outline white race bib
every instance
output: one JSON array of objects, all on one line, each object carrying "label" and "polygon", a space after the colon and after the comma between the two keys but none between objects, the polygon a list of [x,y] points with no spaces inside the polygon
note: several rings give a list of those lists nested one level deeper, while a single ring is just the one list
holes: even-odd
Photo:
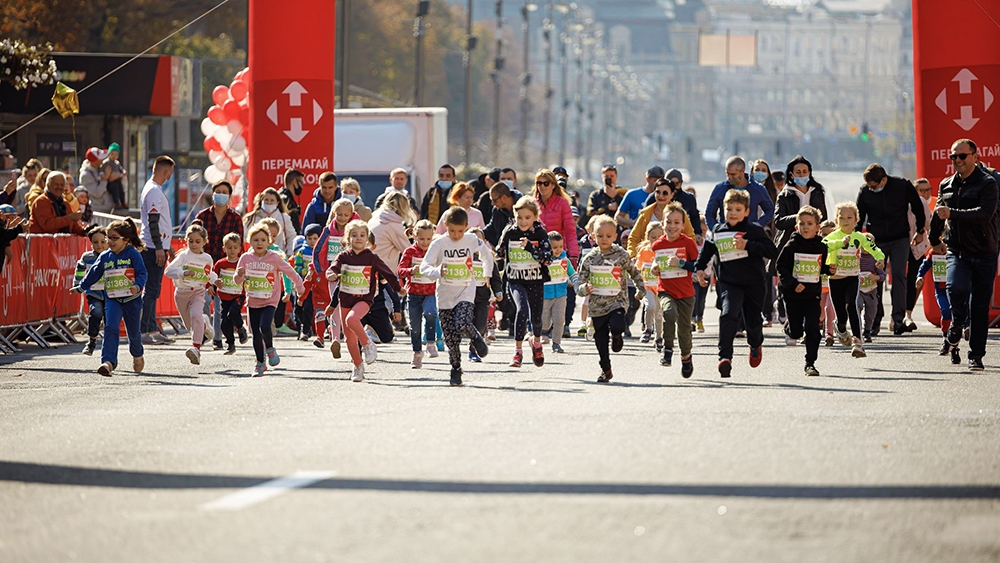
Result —
[{"label": "white race bib", "polygon": [[512,270],[531,270],[537,268],[539,265],[538,261],[526,250],[512,245],[508,247],[507,260],[507,266]]},{"label": "white race bib", "polygon": [[[668,279],[685,277],[688,272],[680,267],[685,263],[686,253],[684,248],[673,248],[671,249],[663,249],[655,251],[656,259],[660,272],[659,277],[662,279]],[[669,259],[675,255],[677,258],[677,266],[669,266]]]},{"label": "white race bib", "polygon": [[742,236],[742,233],[732,232],[719,232],[715,234],[715,243],[719,256],[720,262],[727,262],[733,260],[745,258],[749,256],[748,252],[737,248],[735,242],[735,238],[738,233]]},{"label": "white race bib", "polygon": [[339,280],[341,292],[353,295],[367,295],[370,290],[370,286],[372,271],[371,266],[357,266],[345,265],[341,267],[341,274]]},{"label": "white race bib", "polygon": [[622,272],[620,267],[616,266],[608,266],[591,266],[591,273],[589,282],[593,288],[592,295],[609,296],[618,296],[622,291]]},{"label": "white race bib", "polygon": [[793,264],[793,278],[802,283],[816,283],[820,281],[822,254],[816,254],[794,253]]},{"label": "white race bib", "polygon": [[559,259],[552,262],[548,267],[550,277],[550,281],[546,283],[557,284],[565,284],[569,281],[568,270],[568,259]]},{"label": "white race bib", "polygon": [[473,273],[477,287],[485,287],[487,283],[487,276],[485,271],[484,264],[480,261],[473,261]]},{"label": "white race bib", "polygon": [[221,269],[219,278],[222,282],[222,287],[217,290],[221,293],[232,295],[239,295],[243,293],[243,289],[240,285],[235,283],[234,279],[235,275],[235,269]]},{"label": "white race bib", "polygon": [[105,289],[108,297],[118,299],[132,296],[131,288],[134,284],[135,278],[134,268],[114,268],[112,269],[106,269],[104,277],[105,281]]},{"label": "white race bib", "polygon": [[412,260],[412,267],[410,283],[417,284],[434,284],[435,281],[425,276],[421,273],[419,268],[422,263],[422,258],[413,257]]},{"label": "white race bib", "polygon": [[244,282],[244,286],[248,297],[262,299],[270,299],[274,292],[277,273],[268,264],[260,263],[252,263],[247,266]]},{"label": "white race bib", "polygon": [[947,259],[946,255],[940,255],[934,254],[931,255],[932,263],[932,278],[935,283],[947,283]]},{"label": "white race bib", "polygon": [[442,269],[441,284],[451,286],[467,286],[474,283],[473,270],[473,263],[471,257],[466,258],[445,258],[442,264]]},{"label": "white race bib", "polygon": [[332,264],[343,250],[343,246],[340,238],[330,235],[327,245],[327,254],[330,265]]},{"label": "white race bib", "polygon": [[857,276],[860,274],[860,248],[851,247],[838,250],[836,258],[837,268],[835,275],[844,277]]}]

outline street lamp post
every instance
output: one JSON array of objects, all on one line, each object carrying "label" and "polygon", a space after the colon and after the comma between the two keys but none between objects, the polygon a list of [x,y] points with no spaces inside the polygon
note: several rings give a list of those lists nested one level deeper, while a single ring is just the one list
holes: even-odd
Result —
[{"label": "street lamp post", "polygon": [[492,74],[492,78],[494,83],[494,123],[492,143],[492,164],[496,165],[499,161],[500,157],[500,149],[501,89],[500,74],[504,65],[502,28],[503,24],[502,11],[503,0],[496,0],[496,53],[494,70]]},{"label": "street lamp post", "polygon": [[[560,130],[560,143],[559,164],[564,165],[566,158],[567,132],[567,126],[568,116],[571,110],[571,105],[567,86],[568,78],[569,56],[568,58],[567,47],[570,42],[570,36],[568,32],[561,35],[561,54],[562,72],[561,76],[562,104],[562,108]],[[579,34],[583,28],[583,24],[578,22],[574,22],[564,27]]]},{"label": "street lamp post", "polygon": [[414,23],[414,36],[416,39],[416,57],[415,80],[415,102],[418,107],[425,107],[424,70],[424,55],[423,42],[425,34],[424,19],[429,12],[430,0],[420,0],[418,3],[418,8]]},{"label": "street lamp post", "polygon": [[520,90],[521,116],[521,124],[519,154],[519,161],[522,169],[527,169],[526,154],[526,147],[528,140],[528,131],[530,119],[530,103],[528,92],[531,80],[531,74],[529,69],[530,39],[530,12],[537,10],[537,5],[526,1],[521,10],[523,20],[522,27],[524,44],[523,49],[523,67],[522,82]]},{"label": "street lamp post", "polygon": [[545,76],[545,105],[543,122],[543,139],[542,160],[543,166],[550,166],[549,159],[551,132],[551,116],[552,104],[555,93],[552,85],[553,37],[560,37],[555,26],[553,9],[565,15],[570,9],[569,5],[550,2],[547,6],[547,13],[543,29],[544,48],[546,53]]},{"label": "street lamp post", "polygon": [[464,102],[464,157],[466,164],[472,163],[471,146],[472,97],[472,74],[471,55],[477,44],[477,37],[473,35],[472,31],[473,19],[473,0],[468,0],[467,5],[467,32],[465,50],[463,54],[463,65],[465,85]]}]

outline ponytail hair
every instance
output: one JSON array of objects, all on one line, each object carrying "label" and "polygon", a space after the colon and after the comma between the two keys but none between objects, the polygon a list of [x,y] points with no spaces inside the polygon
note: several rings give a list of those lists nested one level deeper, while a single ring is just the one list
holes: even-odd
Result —
[{"label": "ponytail hair", "polygon": [[118,220],[111,223],[107,228],[108,232],[115,232],[138,250],[145,250],[145,247],[139,236],[139,231],[134,221],[131,217],[127,217],[123,220]]}]

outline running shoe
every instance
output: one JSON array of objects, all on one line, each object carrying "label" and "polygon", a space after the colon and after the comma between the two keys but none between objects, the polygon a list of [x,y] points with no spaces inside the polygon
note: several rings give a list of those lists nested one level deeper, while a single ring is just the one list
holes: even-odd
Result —
[{"label": "running shoe", "polygon": [[115,367],[111,362],[103,362],[96,371],[102,376],[107,377],[111,377],[113,371]]},{"label": "running shoe", "polygon": [[602,371],[602,373],[597,380],[598,383],[605,383],[610,381],[613,377],[612,371],[610,369],[608,370]]},{"label": "running shoe", "polygon": [[377,357],[377,346],[374,340],[369,339],[368,344],[362,347],[362,351],[364,356],[364,361],[368,364],[372,364],[376,361]]},{"label": "running shoe", "polygon": [[272,367],[279,365],[280,359],[275,349],[273,347],[265,350],[266,355],[268,364]]},{"label": "running shoe", "polygon": [[355,367],[351,379],[352,382],[363,382],[365,378],[364,377],[365,365],[366,364],[362,363],[356,366]]},{"label": "running shoe", "polygon": [[749,355],[749,364],[751,368],[755,368],[759,366],[762,360],[762,346],[760,346],[751,349]]},{"label": "running shoe", "polygon": [[523,356],[522,350],[516,350],[508,367],[513,367],[518,368],[522,366]]},{"label": "running shoe", "polygon": [[729,378],[731,375],[732,367],[732,363],[730,359],[720,359],[718,366],[718,370],[722,378]]}]

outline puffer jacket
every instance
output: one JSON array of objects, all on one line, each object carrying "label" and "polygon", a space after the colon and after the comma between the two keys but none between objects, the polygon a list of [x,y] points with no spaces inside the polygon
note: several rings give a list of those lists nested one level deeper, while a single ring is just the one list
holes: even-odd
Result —
[{"label": "puffer jacket", "polygon": [[557,231],[562,235],[565,242],[565,249],[569,257],[575,260],[580,254],[578,244],[575,237],[576,226],[568,200],[553,194],[547,202],[543,204],[540,197],[536,195],[535,200],[540,210],[539,220],[547,231]]}]

